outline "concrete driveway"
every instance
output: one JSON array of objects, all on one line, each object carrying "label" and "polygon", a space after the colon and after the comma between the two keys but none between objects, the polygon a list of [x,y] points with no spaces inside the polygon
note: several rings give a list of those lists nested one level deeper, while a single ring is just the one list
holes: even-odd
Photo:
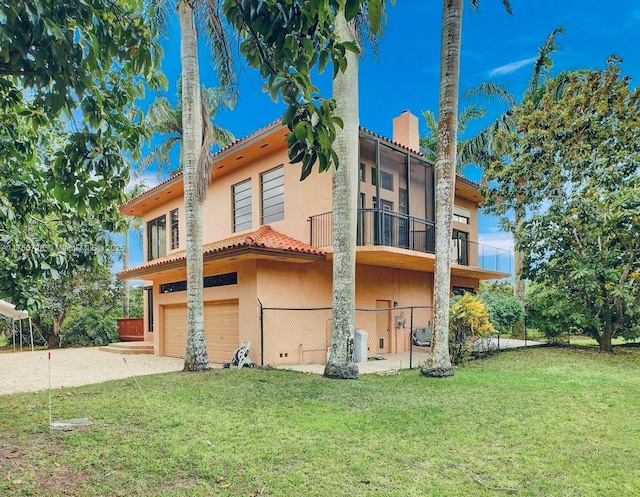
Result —
[{"label": "concrete driveway", "polygon": [[49,388],[49,369],[51,388],[57,388],[78,386],[99,383],[111,380],[129,378],[132,374],[138,376],[183,370],[184,359],[146,355],[123,355],[104,352],[96,348],[78,348],[0,353],[0,369],[2,376],[0,383],[0,395],[45,390]]}]

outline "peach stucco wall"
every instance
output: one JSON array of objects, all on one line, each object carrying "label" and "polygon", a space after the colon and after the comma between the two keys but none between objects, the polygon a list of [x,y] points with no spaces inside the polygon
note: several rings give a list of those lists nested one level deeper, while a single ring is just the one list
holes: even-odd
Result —
[{"label": "peach stucco wall", "polygon": [[[297,265],[271,261],[258,261],[257,272],[258,295],[265,309],[265,363],[278,364],[301,362],[323,362],[326,357],[326,350],[330,342],[331,328],[331,311],[319,309],[331,307],[331,291],[332,271],[331,262]],[[400,352],[408,350],[411,311],[402,307],[431,305],[433,279],[432,274],[375,266],[358,265],[356,269],[356,306],[367,311],[357,311],[356,326],[366,330],[369,336],[369,355],[377,355],[380,351],[377,344],[380,337],[384,337],[387,352]],[[414,327],[428,327],[432,318],[431,309],[415,309],[414,314]],[[389,330],[379,330],[379,315],[388,316]],[[269,310],[274,307],[291,308],[315,308],[312,310]],[[406,327],[396,327],[396,316],[406,320]],[[375,311],[376,307],[392,307],[389,311]]]},{"label": "peach stucco wall", "polygon": [[300,165],[289,165],[285,147],[272,153],[264,156],[245,167],[235,170],[225,175],[215,176],[210,185],[208,195],[204,205],[204,243],[216,241],[233,235],[233,219],[232,186],[250,179],[252,184],[252,226],[245,231],[253,231],[261,226],[261,211],[260,174],[280,166],[284,166],[284,220],[270,223],[273,229],[305,242],[309,242],[309,228],[307,220],[310,216],[331,210],[331,174],[314,172],[304,181],[300,181]]}]

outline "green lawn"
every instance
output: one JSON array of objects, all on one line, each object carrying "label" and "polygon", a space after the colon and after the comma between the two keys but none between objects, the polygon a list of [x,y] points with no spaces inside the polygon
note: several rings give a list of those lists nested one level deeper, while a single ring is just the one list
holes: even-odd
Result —
[{"label": "green lawn", "polygon": [[356,381],[335,381],[312,375],[274,370],[218,370],[200,374],[176,373],[138,378],[152,406],[148,407],[132,379],[53,392],[54,419],[89,417],[94,424],[82,431],[49,433],[47,392],[2,397],[0,404],[0,495],[97,495],[146,496],[150,495],[315,496],[465,496],[469,495],[616,496],[640,495],[640,350],[619,349],[615,355],[602,355],[588,348],[516,350],[463,365],[451,379],[437,380],[423,378],[414,370],[390,376],[367,375]]}]

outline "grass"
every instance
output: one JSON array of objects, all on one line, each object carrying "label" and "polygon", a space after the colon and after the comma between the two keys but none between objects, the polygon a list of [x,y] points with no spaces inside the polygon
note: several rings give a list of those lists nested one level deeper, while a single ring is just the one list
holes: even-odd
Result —
[{"label": "grass", "polygon": [[515,493],[524,496],[620,496],[640,494],[640,431],[636,422],[640,406],[640,350],[620,350],[612,356],[582,348],[516,350],[463,365],[450,380],[423,379],[416,371],[404,371],[392,376],[367,375],[356,381],[335,381],[316,376],[277,370],[218,370],[200,374],[176,373],[138,378],[152,406],[146,404],[132,379],[57,391],[53,395],[54,419],[89,417],[94,424],[80,431],[48,433],[48,392],[4,396],[0,405],[0,495],[244,496],[408,496],[497,495]]}]

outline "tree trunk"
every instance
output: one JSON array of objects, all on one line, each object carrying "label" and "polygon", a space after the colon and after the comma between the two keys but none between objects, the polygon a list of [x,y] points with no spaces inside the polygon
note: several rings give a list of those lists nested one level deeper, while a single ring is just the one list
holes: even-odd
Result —
[{"label": "tree trunk", "polygon": [[436,208],[435,247],[436,255],[434,281],[434,330],[429,357],[421,369],[423,376],[446,377],[454,374],[449,354],[449,306],[451,282],[451,254],[452,226],[457,148],[457,122],[463,0],[443,0],[439,107],[438,114],[438,139],[435,169],[435,191]]},{"label": "tree trunk", "polygon": [[[129,319],[130,301],[130,283],[126,278],[123,283],[123,319]],[[127,226],[124,236],[124,247],[122,259],[123,261],[123,272],[129,268],[129,230]]]},{"label": "tree trunk", "polygon": [[57,318],[53,316],[52,323],[53,321],[52,328],[52,332],[47,336],[47,340],[48,348],[52,349],[59,348],[60,344],[60,326],[62,319]]},{"label": "tree trunk", "polygon": [[[352,337],[355,330],[355,261],[359,151],[358,78],[358,55],[347,50],[347,66],[344,73],[338,72],[333,81],[333,96],[337,104],[337,114],[344,121],[344,127],[337,132],[334,148],[339,160],[339,168],[333,172],[333,305],[332,340],[329,357],[325,368],[324,375],[332,378],[353,379],[358,377],[359,372],[353,356]],[[354,37],[342,11],[336,14],[335,33],[341,41],[354,41]]]},{"label": "tree trunk", "polygon": [[600,338],[599,343],[599,348],[601,352],[606,352],[610,353],[613,352],[612,341],[613,334],[613,330],[612,313],[608,308],[605,313],[604,320],[604,329]]},{"label": "tree trunk", "polygon": [[196,35],[193,9],[186,0],[179,0],[178,5],[181,39],[183,134],[183,168],[186,230],[187,300],[187,341],[184,367],[184,371],[196,371],[208,369],[209,363],[204,332],[203,277],[203,220],[202,203],[197,192],[198,161],[202,144],[202,122],[200,100],[200,85]]},{"label": "tree trunk", "polygon": [[[514,297],[520,301],[524,307],[525,304],[525,283],[522,277],[522,264],[524,253],[517,249],[517,243],[514,247]],[[524,207],[520,205],[520,207],[516,207],[514,214],[515,220],[515,228],[516,236],[520,232],[524,219],[524,213],[523,211]],[[524,178],[519,178],[517,184],[518,187],[522,187],[524,182]],[[523,201],[519,196],[518,201],[518,205]]]}]

